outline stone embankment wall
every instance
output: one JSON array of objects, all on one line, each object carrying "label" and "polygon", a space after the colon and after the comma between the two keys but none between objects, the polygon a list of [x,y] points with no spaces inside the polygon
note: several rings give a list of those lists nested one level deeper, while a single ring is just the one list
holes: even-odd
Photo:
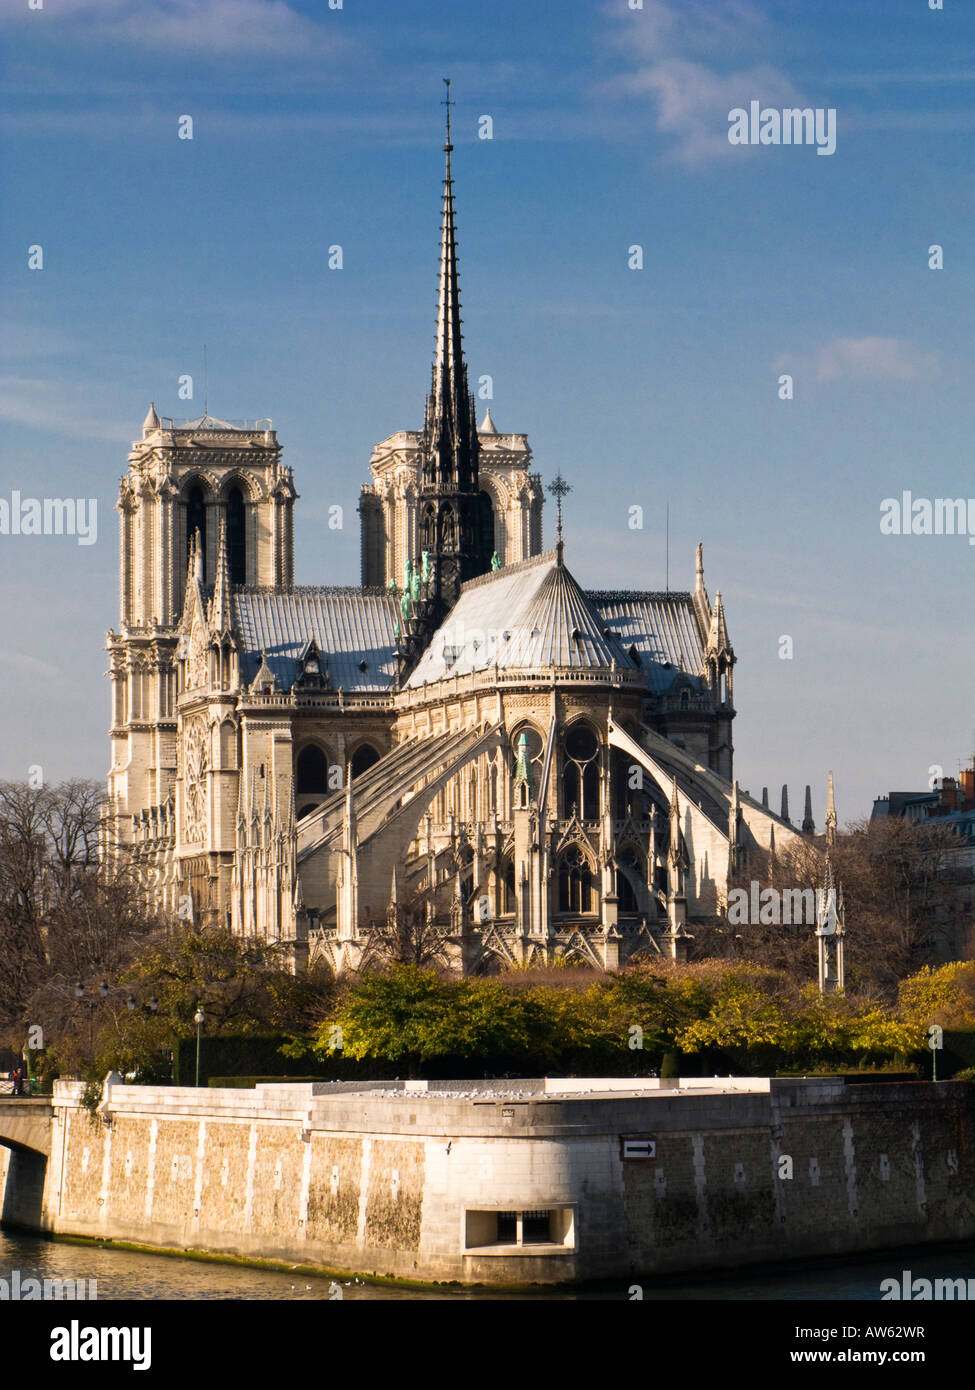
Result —
[{"label": "stone embankment wall", "polygon": [[[975,1089],[961,1082],[844,1085],[840,1082],[735,1080],[679,1083],[563,1079],[505,1083],[412,1083],[288,1084],[247,1091],[110,1085],[94,1125],[80,1105],[80,1085],[58,1084],[41,1225],[53,1231],[425,1280],[507,1283],[629,1277],[975,1236]],[[622,1140],[629,1138],[654,1158],[622,1158]]]}]

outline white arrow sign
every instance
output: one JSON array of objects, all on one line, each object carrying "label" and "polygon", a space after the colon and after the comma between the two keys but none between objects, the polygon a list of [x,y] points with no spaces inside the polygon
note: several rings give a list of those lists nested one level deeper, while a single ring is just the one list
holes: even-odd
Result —
[{"label": "white arrow sign", "polygon": [[650,1139],[626,1138],[621,1138],[621,1157],[625,1160],[651,1160],[656,1158],[656,1142]]}]

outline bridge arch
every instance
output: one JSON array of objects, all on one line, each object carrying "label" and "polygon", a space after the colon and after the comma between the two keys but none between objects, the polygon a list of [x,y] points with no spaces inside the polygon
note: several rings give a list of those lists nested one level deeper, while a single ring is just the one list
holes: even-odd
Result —
[{"label": "bridge arch", "polygon": [[31,1229],[42,1229],[44,1191],[52,1142],[53,1108],[50,1103],[42,1100],[4,1098],[0,1103],[0,1149],[6,1150],[0,1159],[0,1224]]}]

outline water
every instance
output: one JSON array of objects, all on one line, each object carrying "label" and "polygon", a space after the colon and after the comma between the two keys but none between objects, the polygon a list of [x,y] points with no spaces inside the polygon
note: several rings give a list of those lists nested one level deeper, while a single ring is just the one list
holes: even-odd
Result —
[{"label": "water", "polygon": [[[253,1269],[235,1265],[51,1241],[10,1232],[0,1232],[0,1278],[8,1279],[15,1268],[25,1278],[96,1279],[98,1301],[131,1300],[217,1300],[318,1301],[334,1299],[334,1283],[340,1284],[343,1299],[374,1301],[625,1301],[636,1278],[595,1289],[494,1293],[483,1290],[401,1288],[295,1273]],[[975,1279],[975,1242],[939,1248],[923,1247],[848,1259],[831,1259],[745,1272],[738,1270],[717,1277],[683,1276],[642,1283],[644,1300],[712,1300],[743,1301],[779,1300],[880,1301],[880,1281],[909,1269],[914,1277]]]}]

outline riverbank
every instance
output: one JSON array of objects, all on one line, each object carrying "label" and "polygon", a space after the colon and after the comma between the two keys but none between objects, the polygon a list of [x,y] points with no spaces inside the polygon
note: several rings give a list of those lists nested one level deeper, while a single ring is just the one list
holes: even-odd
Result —
[{"label": "riverbank", "polygon": [[[366,1278],[412,1289],[456,1285],[500,1289],[658,1277],[975,1238],[975,1100],[965,1083],[844,1084],[837,1080],[685,1079],[679,1085],[653,1080],[549,1078],[513,1082],[299,1083],[240,1090],[134,1087],[110,1080],[93,1121],[78,1084],[59,1083],[50,1110],[34,1103],[21,1126],[4,1193],[4,1216],[25,1228],[132,1247],[247,1261],[253,1267],[309,1271],[333,1279]],[[23,1148],[29,1121],[35,1157]]]}]

